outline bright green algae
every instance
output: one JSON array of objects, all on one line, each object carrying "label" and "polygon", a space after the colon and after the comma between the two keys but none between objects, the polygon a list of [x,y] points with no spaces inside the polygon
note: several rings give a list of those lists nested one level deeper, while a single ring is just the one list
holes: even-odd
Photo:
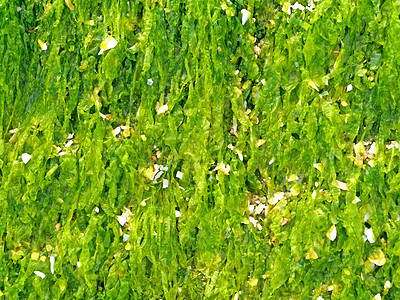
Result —
[{"label": "bright green algae", "polygon": [[[0,1],[0,231],[1,235],[0,294],[9,299],[236,299],[317,299],[370,299],[379,294],[386,299],[400,299],[399,162],[399,100],[400,6],[398,1],[380,0],[322,0],[314,2],[299,1],[306,9],[289,8],[289,1],[116,1],[72,0],[74,11],[63,0],[45,1]],[[249,220],[248,192],[252,201],[265,195],[270,202],[267,214],[251,214],[263,228],[257,228]],[[150,180],[153,160],[168,168],[157,181]],[[119,42],[115,47],[97,55],[108,33]],[[124,227],[117,220],[126,208],[133,213]],[[376,265],[369,261],[375,253],[383,254],[386,260]],[[364,240],[365,228],[373,230],[374,243]],[[332,242],[326,235],[334,224],[338,236]],[[251,12],[250,18],[242,25],[242,8]],[[373,141],[377,152],[362,159]],[[122,125],[129,128],[115,137],[113,130]],[[353,149],[356,143],[361,149],[364,141],[370,141],[366,151]],[[73,146],[65,148],[70,133],[74,133]],[[274,204],[273,194],[286,193],[279,202]],[[50,256],[55,257],[54,274],[50,270]],[[32,156],[26,165],[22,160],[24,152]],[[168,105],[167,112],[158,114],[159,106]],[[347,184],[347,191],[337,184],[337,180]],[[182,179],[175,177],[178,170],[183,173]],[[168,180],[168,187],[163,189],[163,179]],[[42,280],[34,271],[46,274]],[[392,287],[383,288],[387,280]]]}]

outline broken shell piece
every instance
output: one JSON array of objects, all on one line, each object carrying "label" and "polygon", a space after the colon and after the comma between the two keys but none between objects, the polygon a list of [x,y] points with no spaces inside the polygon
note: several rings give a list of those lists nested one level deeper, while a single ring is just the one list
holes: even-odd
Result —
[{"label": "broken shell piece", "polygon": [[374,237],[374,236],[373,232],[371,228],[365,228],[365,229],[364,233],[367,239],[371,244],[375,242]]},{"label": "broken shell piece", "polygon": [[336,180],[333,184],[333,185],[342,190],[346,191],[347,189],[347,184],[343,182]]},{"label": "broken shell piece", "polygon": [[182,179],[183,173],[181,171],[177,171],[176,176],[177,178]]},{"label": "broken shell piece", "polygon": [[151,86],[153,85],[153,81],[150,77],[147,81],[147,83],[150,87]]},{"label": "broken shell piece", "polygon": [[352,88],[352,84],[349,84],[347,87],[346,91],[349,92],[351,91],[353,87]]},{"label": "broken shell piece", "polygon": [[70,140],[65,144],[65,148],[68,148],[72,146],[73,145],[73,141],[71,140]]},{"label": "broken shell piece", "polygon": [[249,18],[251,14],[248,10],[244,9],[241,10],[242,18],[242,25],[246,25],[245,24]]},{"label": "broken shell piece", "polygon": [[25,163],[23,164],[26,164],[30,161],[31,157],[31,155],[27,153],[23,153],[21,157],[23,162]]},{"label": "broken shell piece", "polygon": [[180,211],[176,210],[175,212],[176,218],[179,218],[181,215]]},{"label": "broken shell piece", "polygon": [[157,113],[159,115],[164,113],[168,111],[168,105],[166,104],[158,108]]},{"label": "broken shell piece", "polygon": [[55,258],[54,256],[50,256],[50,269],[52,274],[54,274],[54,270]]},{"label": "broken shell piece", "polygon": [[169,185],[169,183],[167,179],[163,179],[163,184],[162,188],[164,189],[168,187]]},{"label": "broken shell piece", "polygon": [[45,278],[45,274],[39,271],[34,271],[34,274],[38,276],[43,279]]},{"label": "broken shell piece", "polygon": [[332,241],[334,241],[336,238],[337,234],[337,230],[335,226],[336,225],[332,225],[329,229],[327,233],[327,237]]},{"label": "broken shell piece", "polygon": [[108,36],[100,45],[100,50],[98,54],[99,55],[101,55],[104,51],[109,50],[115,47],[118,43],[119,42],[112,37],[113,36]]},{"label": "broken shell piece", "polygon": [[384,254],[381,249],[377,249],[368,257],[369,261],[373,263],[378,266],[381,266],[385,264],[386,263],[386,259]]}]

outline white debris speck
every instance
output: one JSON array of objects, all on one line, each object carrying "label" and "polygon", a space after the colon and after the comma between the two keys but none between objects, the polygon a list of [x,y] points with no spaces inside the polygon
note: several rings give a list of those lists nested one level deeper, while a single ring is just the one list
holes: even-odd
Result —
[{"label": "white debris speck", "polygon": [[179,290],[177,291],[182,292],[182,289],[180,288],[177,289]]},{"label": "white debris speck", "polygon": [[370,243],[374,243],[375,242],[373,233],[372,228],[365,228],[365,229],[364,233],[367,239]]},{"label": "white debris speck", "polygon": [[259,139],[257,142],[256,147],[259,147],[263,145],[263,143],[264,145],[266,141],[262,139]]},{"label": "white debris speck", "polygon": [[54,270],[55,258],[54,256],[50,256],[50,269],[52,274],[54,274]]},{"label": "white debris speck", "polygon": [[146,201],[143,200],[141,203],[142,206],[146,206],[147,205]]},{"label": "white debris speck", "polygon": [[315,199],[316,195],[316,191],[315,189],[312,193],[312,199]]},{"label": "white debris speck", "polygon": [[246,25],[245,24],[249,18],[251,14],[248,10],[244,9],[241,10],[242,18],[242,25]]},{"label": "white debris speck", "polygon": [[161,171],[156,171],[153,176],[152,180],[157,180],[162,176],[163,172],[164,171],[159,170]]},{"label": "white debris speck", "polygon": [[164,113],[168,111],[168,105],[166,104],[158,108],[157,113],[159,115]]},{"label": "white debris speck", "polygon": [[242,153],[241,154],[239,151],[238,156],[241,161],[243,161],[243,157]]},{"label": "white debris speck", "polygon": [[254,212],[255,205],[249,205],[249,210],[250,214],[253,214]]},{"label": "white debris speck", "polygon": [[334,286],[332,285],[328,287],[328,291],[330,291],[330,292],[334,290]]},{"label": "white debris speck", "polygon": [[361,201],[361,199],[359,197],[355,196],[355,199],[351,202],[354,204],[355,204]]},{"label": "white debris speck", "polygon": [[391,282],[390,281],[386,281],[384,287],[384,289],[390,289],[391,287]]},{"label": "white debris speck", "polygon": [[375,163],[374,165],[374,161],[368,161],[368,163],[367,163],[370,167],[374,167]]},{"label": "white debris speck", "polygon": [[99,55],[101,55],[104,51],[109,50],[115,47],[118,43],[119,42],[112,37],[113,36],[108,36],[100,45],[100,50],[98,54]]},{"label": "white debris speck", "polygon": [[319,90],[315,83],[312,81],[311,82],[310,80],[309,85],[313,88],[318,92],[319,92]]},{"label": "white debris speck", "polygon": [[257,229],[261,231],[263,228],[260,223],[257,223]]},{"label": "white debris speck", "polygon": [[153,85],[153,81],[150,77],[147,81],[147,83],[150,87],[151,86]]},{"label": "white debris speck", "polygon": [[183,173],[181,171],[177,171],[176,176],[176,178],[182,179]]},{"label": "white debris speck", "polygon": [[284,192],[279,192],[281,193],[275,193],[273,196],[273,202],[272,204],[274,205],[278,203],[278,202],[284,198]]},{"label": "white debris speck", "polygon": [[230,165],[226,165],[222,163],[219,168],[219,169],[223,174],[228,175],[229,175],[230,169]]},{"label": "white debris speck", "polygon": [[380,294],[376,294],[373,299],[374,300],[381,300],[382,299]]},{"label": "white debris speck", "polygon": [[258,221],[254,219],[254,218],[250,216],[249,218],[250,224],[251,222],[254,226],[255,228],[257,225]]},{"label": "white debris speck", "polygon": [[27,164],[30,160],[31,159],[31,155],[27,153],[23,153],[22,156],[22,162],[23,160],[24,164]]},{"label": "white debris speck", "polygon": [[316,299],[319,300],[323,300],[325,299],[321,296],[320,296]]},{"label": "white debris speck", "polygon": [[169,183],[167,179],[163,179],[163,183],[162,188],[164,189],[168,187],[169,185]]},{"label": "white debris speck", "polygon": [[125,226],[126,223],[129,219],[131,214],[129,210],[125,209],[125,213],[124,211],[120,216],[117,216],[118,222],[119,222],[121,226]]},{"label": "white debris speck", "polygon": [[236,70],[235,73],[237,76],[239,74],[239,70]]},{"label": "white debris speck", "polygon": [[175,215],[178,219],[181,215],[180,211],[176,210],[175,213]]},{"label": "white debris speck", "polygon": [[262,79],[261,82],[264,87],[266,83],[265,79]]},{"label": "white debris speck", "polygon": [[124,234],[123,237],[123,242],[129,241],[128,240],[130,236],[128,235],[130,234]]},{"label": "white debris speck", "polygon": [[327,233],[327,237],[332,241],[334,241],[336,238],[337,234],[337,230],[335,226],[336,225],[332,225],[329,229]]},{"label": "white debris speck", "polygon": [[274,158],[273,158],[269,161],[269,165],[272,165],[274,162]]},{"label": "white debris speck", "polygon": [[68,148],[72,146],[73,145],[73,141],[71,140],[70,140],[65,144],[65,148]]},{"label": "white debris speck", "polygon": [[60,151],[59,156],[63,156],[67,154],[67,152],[61,152]]},{"label": "white debris speck", "polygon": [[256,215],[261,213],[265,208],[266,206],[262,203],[259,205],[258,205],[254,212]]},{"label": "white debris speck", "polygon": [[367,211],[364,217],[364,222],[367,222],[370,217],[369,211],[368,213]]},{"label": "white debris speck", "polygon": [[45,43],[43,43],[42,48],[41,47],[42,51],[46,51],[48,48],[47,49],[47,44]]},{"label": "white debris speck", "polygon": [[133,45],[133,46],[128,49],[130,50],[135,50],[136,49],[136,45]]},{"label": "white debris speck", "polygon": [[375,156],[376,152],[376,143],[374,143],[376,142],[372,143],[368,151],[370,154],[374,154]]},{"label": "white debris speck", "polygon": [[120,125],[119,127],[116,127],[113,131],[114,136],[117,136],[119,133],[120,135],[121,129]]},{"label": "white debris speck", "polygon": [[337,187],[342,190],[347,190],[347,184],[343,182],[336,180]]},{"label": "white debris speck", "polygon": [[315,182],[315,187],[318,187],[319,186],[318,182]]},{"label": "white debris speck", "polygon": [[74,133],[70,133],[67,138],[69,141],[69,139],[73,139],[74,137]]},{"label": "white debris speck", "polygon": [[305,7],[299,3],[297,1],[293,6],[292,4],[292,8],[296,10],[297,9],[301,10],[302,12],[305,8]]},{"label": "white debris speck", "polygon": [[181,186],[178,187],[182,190],[184,190],[186,189]]},{"label": "white debris speck", "polygon": [[233,148],[235,147],[231,144],[228,144],[227,148],[231,150],[235,149]]},{"label": "white debris speck", "polygon": [[98,213],[99,213],[99,208],[97,207],[95,207],[95,212]]},{"label": "white debris speck", "polygon": [[39,271],[34,271],[34,274],[42,278],[43,279],[44,279],[46,275],[43,273]]},{"label": "white debris speck", "polygon": [[349,92],[351,91],[353,87],[352,88],[352,84],[349,84],[347,87],[346,91]]},{"label": "white debris speck", "polygon": [[79,260],[77,263],[77,267],[80,268],[82,264],[81,263]]}]

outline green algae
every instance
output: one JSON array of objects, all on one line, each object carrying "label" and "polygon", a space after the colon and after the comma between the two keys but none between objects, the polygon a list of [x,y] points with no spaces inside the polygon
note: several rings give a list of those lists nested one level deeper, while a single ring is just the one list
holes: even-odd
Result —
[{"label": "green algae", "polygon": [[[398,102],[400,7],[396,1],[299,1],[306,9],[294,8],[286,1],[68,1],[0,1],[0,206],[1,216],[0,293],[8,299],[127,299],[311,299],[369,299],[380,293],[386,299],[400,298],[399,241],[399,187],[398,162],[400,154],[398,142],[399,116]],[[111,36],[119,43],[99,55],[101,44]],[[334,224],[338,235],[331,241],[327,235]],[[241,12],[244,8],[251,14],[243,26]],[[259,215],[249,205],[266,205]],[[373,231],[373,243],[366,239],[365,228]],[[154,181],[156,164],[164,169]],[[24,152],[32,156],[26,164],[21,160]],[[383,253],[386,263],[372,263]],[[50,266],[51,256],[55,259],[53,275]],[[127,213],[126,223],[117,217]],[[42,280],[34,271],[46,274]],[[391,288],[384,288],[386,281],[391,281]]]}]

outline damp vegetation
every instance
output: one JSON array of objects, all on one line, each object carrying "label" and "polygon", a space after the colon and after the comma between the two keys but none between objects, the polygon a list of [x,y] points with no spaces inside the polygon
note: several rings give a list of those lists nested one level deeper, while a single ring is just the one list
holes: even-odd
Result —
[{"label": "damp vegetation", "polygon": [[400,115],[399,100],[400,6],[396,0],[311,0],[299,2],[258,0],[145,0],[129,1],[69,0],[25,1],[9,0],[0,2],[0,294],[7,299],[394,299],[400,299],[400,172]]}]

